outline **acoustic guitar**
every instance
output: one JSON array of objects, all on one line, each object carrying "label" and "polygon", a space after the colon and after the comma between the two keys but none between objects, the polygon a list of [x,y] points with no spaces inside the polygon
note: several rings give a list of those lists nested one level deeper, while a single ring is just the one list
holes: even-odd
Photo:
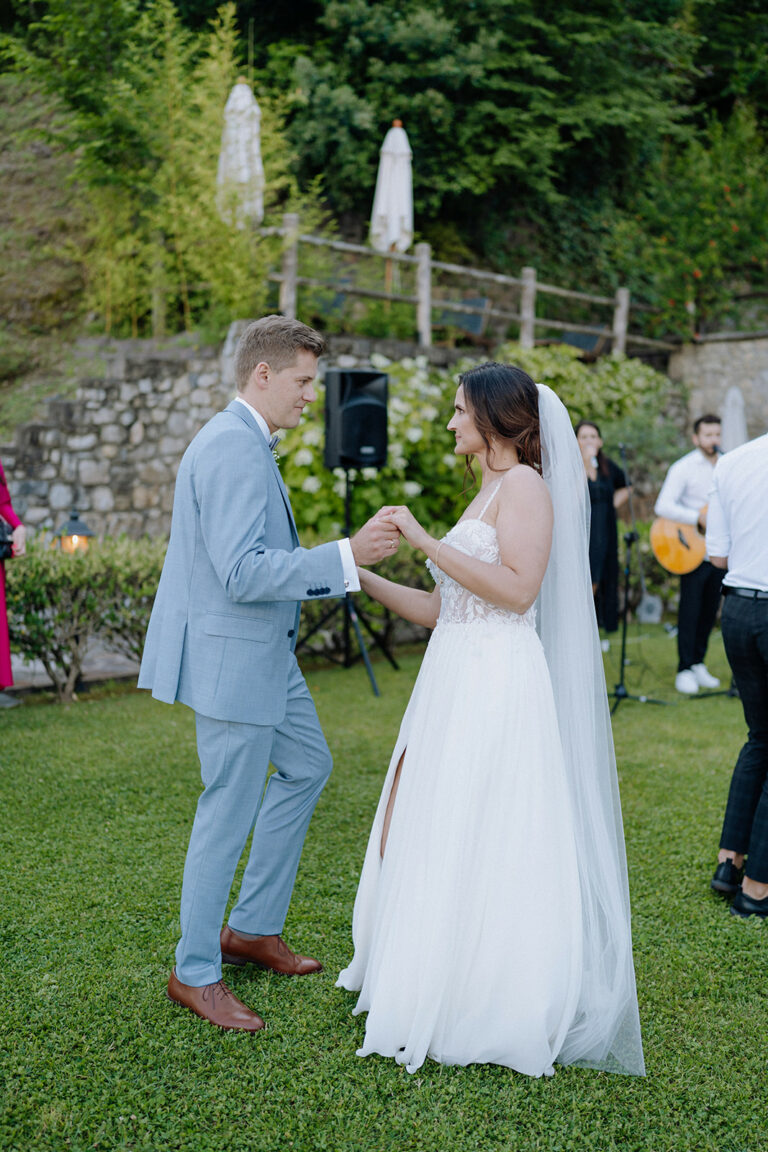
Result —
[{"label": "acoustic guitar", "polygon": [[686,524],[660,517],[653,522],[650,531],[650,543],[654,556],[665,569],[672,574],[681,575],[694,571],[704,561],[706,554],[705,537],[697,525]]}]

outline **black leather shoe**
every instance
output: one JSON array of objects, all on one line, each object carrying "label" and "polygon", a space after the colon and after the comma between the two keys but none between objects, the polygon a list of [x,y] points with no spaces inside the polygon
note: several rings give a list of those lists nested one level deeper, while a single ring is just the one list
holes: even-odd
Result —
[{"label": "black leather shoe", "polygon": [[732,860],[728,859],[718,864],[711,881],[710,886],[714,891],[724,895],[733,896],[738,892],[744,872],[743,868],[736,868]]},{"label": "black leather shoe", "polygon": [[743,917],[747,917],[752,915],[756,915],[762,917],[768,917],[768,896],[759,900],[751,897],[744,893],[742,888],[736,894],[731,905],[731,913]]}]

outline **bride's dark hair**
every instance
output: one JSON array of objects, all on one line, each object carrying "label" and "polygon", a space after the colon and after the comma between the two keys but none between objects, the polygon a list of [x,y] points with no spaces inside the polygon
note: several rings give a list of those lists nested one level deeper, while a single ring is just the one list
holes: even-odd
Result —
[{"label": "bride's dark hair", "polygon": [[[488,450],[488,464],[493,472],[493,438],[504,438],[516,448],[519,460],[541,472],[541,449],[538,394],[537,386],[529,375],[516,366],[492,362],[488,362],[471,369],[459,377],[467,405],[470,410],[476,427]],[[468,461],[468,471],[472,474]]]}]

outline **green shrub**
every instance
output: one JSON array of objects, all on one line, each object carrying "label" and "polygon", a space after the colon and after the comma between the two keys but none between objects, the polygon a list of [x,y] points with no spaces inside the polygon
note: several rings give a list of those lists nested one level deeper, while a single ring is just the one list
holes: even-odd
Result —
[{"label": "green shrub", "polygon": [[25,657],[41,661],[62,702],[72,699],[90,640],[98,634],[108,648],[139,659],[165,552],[166,541],[110,539],[95,544],[85,553],[65,554],[41,536],[29,543],[25,557],[6,565],[8,615],[12,646]]}]

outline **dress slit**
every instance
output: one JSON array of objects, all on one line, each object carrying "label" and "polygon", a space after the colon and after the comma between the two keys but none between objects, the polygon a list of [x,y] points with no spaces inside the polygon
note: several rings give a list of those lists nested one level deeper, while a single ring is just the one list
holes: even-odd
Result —
[{"label": "dress slit", "polygon": [[399,758],[392,783],[384,815],[380,845],[380,854],[382,861],[384,858],[387,841],[392,817],[400,782],[401,773],[407,749],[407,745]]}]

